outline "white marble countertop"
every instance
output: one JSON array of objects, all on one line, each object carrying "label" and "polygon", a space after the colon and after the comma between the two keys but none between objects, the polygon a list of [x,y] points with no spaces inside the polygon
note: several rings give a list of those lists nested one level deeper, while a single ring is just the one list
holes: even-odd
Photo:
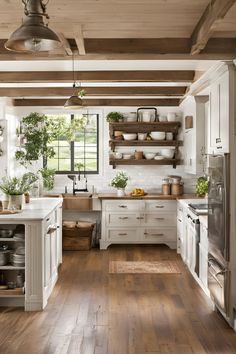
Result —
[{"label": "white marble countertop", "polygon": [[39,198],[31,199],[30,203],[28,204],[24,204],[22,212],[18,213],[19,214],[4,215],[0,215],[0,222],[7,220],[8,221],[20,221],[24,220],[28,221],[35,220],[42,220],[48,216],[53,210],[54,209],[63,202],[63,198],[53,198],[49,197],[51,198]]}]

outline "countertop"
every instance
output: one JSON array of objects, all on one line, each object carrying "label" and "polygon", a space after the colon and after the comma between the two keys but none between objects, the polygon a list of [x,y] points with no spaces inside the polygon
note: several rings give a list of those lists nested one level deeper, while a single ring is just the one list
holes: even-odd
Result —
[{"label": "countertop", "polygon": [[4,215],[0,215],[0,222],[5,220],[10,221],[20,221],[24,220],[28,221],[35,220],[42,220],[48,216],[52,211],[55,208],[63,202],[63,198],[53,198],[49,197],[51,198],[39,198],[31,199],[30,203],[28,204],[24,204],[22,212],[16,214]]},{"label": "countertop", "polygon": [[104,200],[102,199],[113,200],[118,200],[122,199],[129,200],[137,200],[135,199],[142,200],[171,200],[190,199],[203,199],[198,197],[194,194],[184,194],[180,196],[169,195],[155,194],[151,193],[144,196],[136,197],[132,197],[131,195],[127,195],[120,197],[117,196],[116,193],[98,193],[98,198]]}]

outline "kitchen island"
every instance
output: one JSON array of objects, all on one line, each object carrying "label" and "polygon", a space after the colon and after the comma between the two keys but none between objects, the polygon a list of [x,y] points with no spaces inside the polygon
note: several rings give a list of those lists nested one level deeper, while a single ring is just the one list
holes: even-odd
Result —
[{"label": "kitchen island", "polygon": [[23,210],[17,214],[5,215],[0,215],[0,229],[13,230],[13,237],[0,237],[0,245],[7,245],[10,251],[17,254],[16,250],[20,248],[21,252],[24,246],[25,260],[25,265],[17,266],[17,264],[12,264],[12,259],[10,258],[9,263],[0,267],[0,272],[6,281],[14,282],[19,272],[23,275],[25,282],[21,292],[18,288],[14,295],[14,291],[0,290],[0,306],[24,306],[26,311],[36,311],[43,310],[58,278],[58,268],[62,260],[62,198],[38,198],[31,200],[30,204],[25,204]]}]

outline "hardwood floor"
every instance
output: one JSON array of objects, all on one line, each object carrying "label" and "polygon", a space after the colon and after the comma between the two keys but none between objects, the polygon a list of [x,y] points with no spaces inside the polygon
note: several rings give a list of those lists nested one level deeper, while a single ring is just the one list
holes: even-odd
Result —
[{"label": "hardwood floor", "polygon": [[[39,313],[25,313],[22,309],[10,308],[0,308],[0,354],[128,354],[187,354],[218,353],[227,354],[236,353],[236,335],[219,314],[212,311],[210,300],[206,296],[193,279],[176,252],[165,246],[112,246],[106,251],[101,251],[94,249],[88,252],[65,252],[60,277],[48,305],[44,311]],[[108,274],[109,260],[167,260],[176,259],[183,273],[176,275],[144,274]]]}]

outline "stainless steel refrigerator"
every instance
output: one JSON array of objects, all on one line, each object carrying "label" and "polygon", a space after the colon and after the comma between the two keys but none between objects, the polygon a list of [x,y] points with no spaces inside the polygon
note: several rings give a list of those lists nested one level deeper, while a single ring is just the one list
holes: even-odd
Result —
[{"label": "stainless steel refrigerator", "polygon": [[229,235],[230,211],[230,195],[229,191],[230,185],[230,157],[228,153],[223,155],[209,155],[208,160],[208,174],[209,178],[208,201],[208,240],[209,244],[208,257],[208,285],[211,296],[216,306],[227,316],[229,309],[229,289],[230,285],[229,256],[230,239]]}]

